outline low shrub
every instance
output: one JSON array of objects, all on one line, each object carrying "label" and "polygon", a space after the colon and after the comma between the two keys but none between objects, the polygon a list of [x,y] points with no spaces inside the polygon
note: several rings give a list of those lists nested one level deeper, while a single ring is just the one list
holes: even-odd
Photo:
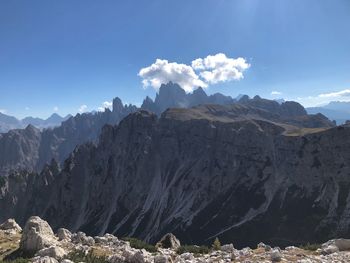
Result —
[{"label": "low shrub", "polygon": [[152,253],[157,252],[157,248],[155,246],[145,242],[136,238],[129,237],[125,237],[121,239],[130,243],[130,246],[136,249],[143,249],[147,250],[147,251]]},{"label": "low shrub", "polygon": [[182,245],[184,246],[180,246],[177,250],[178,255],[179,254],[187,253],[192,253],[196,255],[197,254],[206,254],[210,252],[210,249],[206,246],[202,246],[186,245]]},{"label": "low shrub", "polygon": [[15,258],[17,259],[9,260],[0,260],[0,263],[29,263],[30,261],[29,259],[25,258]]},{"label": "low shrub", "polygon": [[321,244],[312,244],[308,243],[300,246],[298,247],[304,250],[315,251],[320,248],[321,248]]},{"label": "low shrub", "polygon": [[97,256],[92,253],[91,252],[86,255],[81,251],[72,251],[74,252],[69,253],[66,259],[68,259],[74,262],[94,263],[108,263],[108,261],[106,257],[101,256]]}]

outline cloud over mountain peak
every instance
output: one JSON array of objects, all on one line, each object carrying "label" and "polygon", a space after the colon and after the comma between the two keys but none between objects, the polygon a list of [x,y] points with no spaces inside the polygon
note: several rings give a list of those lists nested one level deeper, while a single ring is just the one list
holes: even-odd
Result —
[{"label": "cloud over mountain peak", "polygon": [[161,59],[156,59],[155,63],[147,67],[141,69],[138,74],[142,79],[142,83],[145,88],[150,86],[157,90],[158,90],[162,83],[172,82],[177,83],[187,92],[191,92],[198,87],[206,88],[211,84],[217,84],[217,83],[242,79],[244,71],[248,69],[251,65],[244,58],[240,57],[235,59],[227,57],[224,53],[219,53],[215,55],[210,55],[204,58],[198,58],[192,61],[191,65],[184,64]]}]

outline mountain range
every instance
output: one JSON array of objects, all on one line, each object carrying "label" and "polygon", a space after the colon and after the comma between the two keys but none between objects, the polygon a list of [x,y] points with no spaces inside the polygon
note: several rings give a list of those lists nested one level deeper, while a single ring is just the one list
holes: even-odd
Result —
[{"label": "mountain range", "polygon": [[337,124],[343,124],[348,120],[350,120],[350,102],[333,101],[323,106],[306,108],[307,112],[311,114],[321,113],[326,116],[331,120],[335,120]]},{"label": "mountain range", "polygon": [[[79,114],[62,123],[60,127],[41,132],[31,125],[24,130],[11,131],[0,138],[0,152],[7,150],[9,158],[5,160],[1,153],[1,167],[14,156],[23,156],[21,170],[3,169],[7,176],[0,177],[0,221],[13,217],[22,225],[31,214],[44,218],[56,229],[64,226],[74,231],[81,230],[92,235],[108,232],[121,236],[134,236],[153,243],[166,233],[172,232],[185,243],[211,243],[217,236],[224,242],[233,242],[238,247],[254,245],[259,241],[283,246],[308,242],[320,242],[331,238],[350,234],[348,219],[350,208],[349,176],[350,170],[350,128],[346,125],[338,126],[321,114],[309,115],[301,105],[295,102],[278,102],[261,98],[244,96],[230,103],[194,105],[193,95],[182,96],[180,101],[167,96],[178,92],[178,85],[170,83],[162,86],[154,102],[146,98],[145,102],[157,109],[156,113],[130,105],[123,105],[117,97],[113,102],[113,111]],[[167,105],[162,98],[167,98],[169,104],[182,106],[161,111]],[[200,100],[209,100],[210,96],[198,91]],[[188,101],[192,100],[191,107],[187,108]]]},{"label": "mountain range", "polygon": [[52,114],[49,118],[45,119],[29,117],[23,118],[25,119],[20,120],[12,116],[6,115],[7,114],[0,113],[0,133],[4,133],[10,131],[8,130],[16,129],[20,129],[24,128],[29,125],[32,125],[40,129],[48,128],[53,127],[59,126],[62,122],[70,118],[71,116],[72,115],[68,115],[64,117],[62,117],[56,113]]}]

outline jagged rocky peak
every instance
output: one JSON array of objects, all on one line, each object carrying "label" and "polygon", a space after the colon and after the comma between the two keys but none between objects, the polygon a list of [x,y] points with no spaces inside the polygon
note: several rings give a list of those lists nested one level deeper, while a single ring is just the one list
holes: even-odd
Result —
[{"label": "jagged rocky peak", "polygon": [[120,98],[118,97],[117,97],[113,99],[113,112],[121,112],[123,110],[124,106]]}]

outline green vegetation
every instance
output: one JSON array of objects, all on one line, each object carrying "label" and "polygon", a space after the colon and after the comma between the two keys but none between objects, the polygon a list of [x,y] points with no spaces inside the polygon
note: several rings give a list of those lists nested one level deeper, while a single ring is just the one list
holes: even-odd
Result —
[{"label": "green vegetation", "polygon": [[16,258],[18,259],[10,260],[0,260],[0,263],[29,263],[30,261],[29,259],[23,258]]},{"label": "green vegetation", "polygon": [[320,248],[321,248],[321,245],[319,244],[313,244],[307,243],[307,244],[299,246],[299,248],[303,249],[304,250],[315,251]]},{"label": "green vegetation", "polygon": [[217,251],[218,250],[222,249],[221,248],[221,244],[218,238],[216,238],[213,243],[212,245],[212,249]]},{"label": "green vegetation", "polygon": [[206,246],[201,246],[187,245],[183,245],[178,248],[176,252],[179,254],[182,254],[187,252],[192,253],[195,255],[204,254],[206,254],[210,252],[210,249]]},{"label": "green vegetation", "polygon": [[121,238],[125,241],[128,241],[130,244],[130,246],[136,249],[143,249],[147,250],[147,251],[152,253],[157,252],[157,248],[153,245],[147,243],[143,241],[136,238],[129,237],[128,237]]},{"label": "green vegetation", "polygon": [[6,183],[6,177],[1,177],[0,175],[0,188],[4,186]]},{"label": "green vegetation", "polygon": [[[94,263],[107,263],[107,257],[101,256],[97,256],[92,253],[91,252],[86,255],[81,251],[74,251],[70,253],[69,253],[66,259],[68,259],[74,262]],[[23,263],[25,262],[21,262],[19,263]]]}]

